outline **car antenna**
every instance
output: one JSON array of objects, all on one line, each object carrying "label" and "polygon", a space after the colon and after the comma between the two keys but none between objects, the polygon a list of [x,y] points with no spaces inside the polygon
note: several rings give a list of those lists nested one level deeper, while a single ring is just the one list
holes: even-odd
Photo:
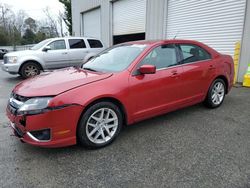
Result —
[{"label": "car antenna", "polygon": [[176,38],[179,33],[179,31],[177,31],[177,32],[173,39],[177,39]]}]

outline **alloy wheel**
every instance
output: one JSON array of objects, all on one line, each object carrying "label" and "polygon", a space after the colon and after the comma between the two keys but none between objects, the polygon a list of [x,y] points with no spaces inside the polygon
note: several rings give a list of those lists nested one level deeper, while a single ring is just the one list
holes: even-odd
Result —
[{"label": "alloy wheel", "polygon": [[213,87],[212,90],[212,96],[211,94],[212,102],[216,105],[218,105],[223,101],[225,93],[225,88],[223,84],[224,83],[218,82],[216,82]]},{"label": "alloy wheel", "polygon": [[111,139],[112,139],[116,132],[118,127],[118,117],[114,110],[113,110],[109,108],[100,108],[92,113],[90,117],[88,118],[86,128],[86,134],[89,140],[94,143],[97,144],[102,144],[107,142]]},{"label": "alloy wheel", "polygon": [[28,65],[25,69],[25,75],[28,77],[34,76],[38,74],[39,72],[39,71],[36,66],[32,65]]}]

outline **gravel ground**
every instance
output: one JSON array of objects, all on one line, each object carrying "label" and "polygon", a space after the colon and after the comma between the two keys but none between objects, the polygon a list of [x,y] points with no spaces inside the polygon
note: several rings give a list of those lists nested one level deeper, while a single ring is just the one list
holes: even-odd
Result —
[{"label": "gravel ground", "polygon": [[0,70],[0,187],[107,187],[180,187],[191,188],[198,187],[225,188],[250,187],[250,89],[244,88],[233,88],[232,92],[228,95],[220,108],[213,110],[206,109],[201,104],[151,119],[125,128],[113,144],[105,148],[97,150],[87,150],[78,146],[56,149],[48,149],[40,148],[21,143],[18,139],[12,136],[5,113],[5,106],[11,90],[21,80],[19,77],[10,75]]}]

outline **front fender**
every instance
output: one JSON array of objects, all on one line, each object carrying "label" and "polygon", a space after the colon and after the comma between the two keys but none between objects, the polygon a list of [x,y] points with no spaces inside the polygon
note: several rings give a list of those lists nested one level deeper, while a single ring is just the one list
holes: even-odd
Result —
[{"label": "front fender", "polygon": [[39,63],[44,70],[45,68],[45,64],[42,58],[36,56],[31,55],[25,56],[19,58],[18,61],[19,65],[20,63],[20,68],[22,64],[26,62],[33,61]]}]

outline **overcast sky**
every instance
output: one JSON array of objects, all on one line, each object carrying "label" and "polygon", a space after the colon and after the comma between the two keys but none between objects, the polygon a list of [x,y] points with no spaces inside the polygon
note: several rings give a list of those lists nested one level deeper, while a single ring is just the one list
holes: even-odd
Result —
[{"label": "overcast sky", "polygon": [[12,10],[14,11],[23,10],[31,17],[34,19],[39,20],[43,19],[44,15],[43,10],[48,6],[52,15],[58,15],[60,10],[62,13],[63,11],[63,5],[57,0],[0,0],[0,4],[6,4],[10,5]]}]

